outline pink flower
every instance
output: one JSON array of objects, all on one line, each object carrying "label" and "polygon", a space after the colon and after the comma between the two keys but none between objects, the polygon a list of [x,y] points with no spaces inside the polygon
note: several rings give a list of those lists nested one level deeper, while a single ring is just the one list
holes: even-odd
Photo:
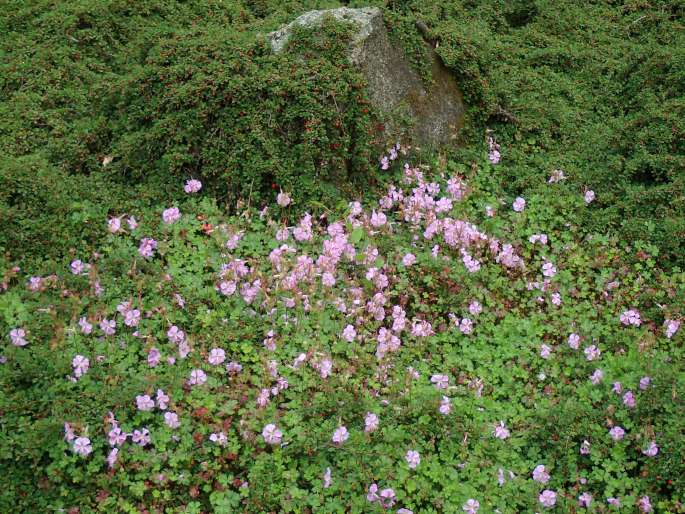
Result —
[{"label": "pink flower", "polygon": [[127,302],[122,302],[118,305],[117,306],[117,311],[123,316],[125,316],[132,308],[131,302],[129,301],[125,301]]},{"label": "pink flower", "polygon": [[556,492],[549,490],[544,490],[539,496],[539,502],[545,507],[553,507],[556,502]]},{"label": "pink flower", "polygon": [[489,151],[488,158],[493,165],[495,165],[499,163],[501,159],[501,155],[500,151],[496,149],[493,149]]},{"label": "pink flower", "polygon": [[378,429],[379,423],[379,418],[376,414],[371,412],[367,412],[365,418],[365,433],[371,433]]},{"label": "pink flower", "polygon": [[265,406],[269,404],[271,391],[267,388],[262,388],[256,400],[257,404],[260,408],[264,408]]},{"label": "pink flower", "polygon": [[501,488],[505,483],[505,479],[504,470],[501,468],[499,468],[498,471],[498,484]]},{"label": "pink flower", "polygon": [[282,241],[286,241],[289,237],[290,232],[288,228],[287,227],[283,227],[277,231],[276,236],[277,241],[282,242]]},{"label": "pink flower", "polygon": [[580,341],[580,337],[577,333],[573,333],[569,335],[568,339],[568,343],[569,347],[575,350],[579,348]]},{"label": "pink flower", "polygon": [[641,323],[640,314],[637,310],[631,309],[623,312],[620,317],[620,320],[622,324],[627,326],[632,325],[638,327]]},{"label": "pink flower", "polygon": [[419,337],[427,337],[434,334],[432,327],[430,323],[424,320],[420,320],[416,321],[413,321],[411,331],[412,336]]},{"label": "pink flower", "polygon": [[536,244],[534,243],[538,242],[542,245],[546,245],[548,241],[548,239],[547,235],[543,233],[544,234],[537,234],[531,235],[529,238],[529,242],[532,244]]},{"label": "pink flower", "polygon": [[540,351],[540,355],[543,359],[547,359],[551,356],[552,348],[545,344],[544,343],[541,347]]},{"label": "pink flower", "polygon": [[380,500],[380,498],[377,493],[378,489],[378,487],[376,483],[372,483],[369,487],[367,495],[367,500],[372,503]]},{"label": "pink flower", "polygon": [[500,420],[499,424],[496,424],[494,429],[493,434],[496,438],[501,439],[503,440],[508,438],[510,436],[510,432],[505,426],[504,422]]},{"label": "pink flower", "polygon": [[451,411],[451,401],[448,396],[443,396],[439,406],[439,412],[443,415],[448,415]]},{"label": "pink flower", "polygon": [[450,378],[446,375],[438,374],[432,376],[430,380],[435,386],[438,390],[445,389],[448,387],[449,379]]},{"label": "pink flower", "polygon": [[373,209],[370,221],[370,222],[372,226],[377,228],[382,226],[386,224],[387,220],[387,218],[383,212],[377,212]]},{"label": "pink flower", "polygon": [[206,383],[207,379],[206,374],[200,369],[193,369],[190,374],[189,385],[202,385]]},{"label": "pink flower", "polygon": [[171,207],[163,211],[162,216],[163,221],[167,224],[171,224],[179,220],[181,216],[180,210],[176,207]]},{"label": "pink flower", "polygon": [[500,145],[495,142],[493,138],[490,135],[488,138],[488,145],[489,149],[488,158],[490,162],[494,165],[498,164],[501,160]]},{"label": "pink flower", "polygon": [[161,354],[157,348],[154,347],[149,350],[147,359],[149,367],[153,368],[157,366],[160,362],[161,358]]},{"label": "pink flower", "polygon": [[100,323],[99,325],[101,330],[102,330],[105,335],[110,336],[115,334],[115,330],[116,324],[115,320],[111,320],[103,319]]},{"label": "pink flower", "polygon": [[75,259],[77,260],[72,261],[70,265],[71,270],[72,274],[76,275],[80,275],[85,273],[90,266],[88,264],[84,264],[81,260]]},{"label": "pink flower", "polygon": [[653,511],[649,496],[644,496],[640,498],[638,502],[638,506],[643,513],[649,513]]},{"label": "pink flower", "polygon": [[43,280],[41,277],[37,276],[33,276],[29,278],[28,288],[30,291],[35,292],[40,291],[43,286]]},{"label": "pink flower", "polygon": [[647,448],[644,450],[642,450],[643,454],[650,457],[654,457],[658,454],[659,450],[659,448],[656,443],[655,441],[651,441]]},{"label": "pink flower", "polygon": [[164,391],[160,389],[157,389],[156,396],[157,405],[160,410],[166,410],[168,405],[169,400],[170,402],[170,397],[164,393]]},{"label": "pink flower", "polygon": [[459,325],[459,329],[463,334],[467,335],[472,333],[473,329],[473,321],[468,318],[464,318],[460,321]]},{"label": "pink flower", "polygon": [[609,432],[609,434],[614,441],[618,441],[623,439],[625,434],[625,430],[619,426],[614,426]]},{"label": "pink flower", "polygon": [[525,199],[521,197],[517,197],[514,202],[513,201],[512,207],[515,212],[521,212],[524,210],[526,203]]},{"label": "pink flower", "polygon": [[177,414],[173,412],[165,412],[164,414],[164,418],[165,424],[169,427],[173,429],[178,428],[180,425],[179,419]]},{"label": "pink flower", "polygon": [[546,262],[542,267],[542,274],[547,277],[553,277],[556,273],[556,269],[554,265],[550,262]]},{"label": "pink flower", "polygon": [[225,296],[230,296],[235,293],[236,289],[237,289],[237,285],[235,281],[226,281],[224,280],[219,283],[218,289],[221,294]]},{"label": "pink flower", "polygon": [[118,232],[120,230],[121,226],[121,218],[119,217],[114,217],[109,220],[108,221],[108,228],[109,232],[113,234]]},{"label": "pink flower", "polygon": [[293,230],[293,237],[298,241],[306,241],[311,240],[312,236],[312,219],[310,214],[306,213],[302,218],[299,223],[297,227]]},{"label": "pink flower", "polygon": [[603,371],[600,369],[596,369],[590,377],[591,382],[593,385],[597,385],[602,381],[603,377]]},{"label": "pink flower", "polygon": [[584,195],[584,199],[586,204],[588,204],[592,202],[595,198],[595,194],[593,190],[587,190]]},{"label": "pink flower", "polygon": [[133,431],[132,436],[132,442],[139,445],[143,447],[150,443],[151,441],[149,430],[146,427],[141,430],[137,429]]},{"label": "pink flower", "polygon": [[134,327],[138,326],[141,317],[141,313],[139,309],[133,309],[126,312],[124,322],[125,326]]},{"label": "pink flower", "polygon": [[620,509],[621,504],[620,500],[616,498],[612,497],[611,497],[607,499],[607,503],[612,506],[619,507]]},{"label": "pink flower", "polygon": [[91,333],[93,328],[92,324],[88,322],[86,317],[81,317],[83,318],[80,318],[78,323],[81,328],[82,333],[87,335]]},{"label": "pink flower", "polygon": [[327,287],[332,287],[335,285],[336,281],[335,277],[332,273],[328,272],[324,272],[322,275],[322,284]]},{"label": "pink flower", "polygon": [[130,230],[133,231],[138,227],[138,223],[134,216],[130,216],[127,220],[127,224],[128,224]]},{"label": "pink flower", "polygon": [[110,446],[118,446],[124,444],[129,434],[124,433],[119,426],[115,425],[108,433],[108,438]]},{"label": "pink flower", "polygon": [[137,409],[141,411],[149,411],[153,409],[155,405],[154,401],[150,397],[149,395],[138,395],[136,398],[137,405]]},{"label": "pink flower", "polygon": [[639,388],[642,390],[646,390],[649,386],[651,382],[651,377],[647,376],[640,378],[639,384]]},{"label": "pink flower", "polygon": [[536,482],[542,483],[544,484],[548,482],[550,478],[550,476],[546,469],[544,465],[537,465],[534,469],[532,474],[533,478]]},{"label": "pink flower", "polygon": [[389,508],[393,506],[396,500],[396,494],[392,488],[386,488],[381,491],[379,495],[380,501],[383,508]]},{"label": "pink flower", "polygon": [[486,205],[485,208],[486,216],[489,217],[494,217],[495,215],[495,211],[493,207],[489,205]]},{"label": "pink flower", "polygon": [[406,253],[408,254],[405,254],[402,260],[402,262],[405,267],[409,267],[410,266],[416,262],[416,257],[415,255],[411,253]]},{"label": "pink flower", "polygon": [[462,260],[467,269],[470,273],[474,273],[480,270],[481,266],[480,262],[476,259],[475,259],[464,250],[462,253]]},{"label": "pink flower", "polygon": [[553,170],[551,175],[549,179],[548,178],[548,183],[556,183],[566,179],[566,177],[563,170],[559,169],[554,169],[556,170]]},{"label": "pink flower", "polygon": [[191,179],[186,182],[186,183],[184,187],[184,191],[189,194],[198,192],[202,187],[202,185],[200,181],[195,179]]},{"label": "pink flower", "polygon": [[324,379],[330,376],[332,372],[332,368],[333,362],[329,359],[323,359],[318,365],[318,369],[320,376]]},{"label": "pink flower", "polygon": [[185,334],[178,326],[172,325],[167,332],[167,336],[170,342],[177,344],[183,342],[185,339]]},{"label": "pink flower", "polygon": [[24,339],[26,335],[24,329],[19,328],[15,328],[10,331],[9,336],[12,344],[19,347],[25,346],[29,343]]},{"label": "pink flower", "polygon": [[65,434],[64,437],[66,441],[73,441],[76,437],[74,432],[73,429],[70,424],[65,422],[64,425],[64,430]]},{"label": "pink flower", "polygon": [[225,351],[220,348],[213,348],[210,352],[208,359],[208,362],[212,365],[218,365],[222,364],[225,360]]},{"label": "pink flower", "polygon": [[108,455],[107,460],[108,466],[112,469],[117,460],[119,451],[118,448],[113,448]]},{"label": "pink flower", "polygon": [[74,372],[74,376],[79,379],[82,376],[88,371],[89,367],[89,359],[84,356],[80,355],[76,355],[72,361],[72,365]]},{"label": "pink flower", "polygon": [[420,455],[417,451],[413,450],[408,450],[405,456],[405,460],[406,460],[410,469],[415,469],[418,465],[420,462]]},{"label": "pink flower", "polygon": [[600,349],[594,345],[592,345],[584,349],[584,355],[585,353],[587,361],[592,361],[597,359],[600,357],[601,353]]},{"label": "pink flower", "polygon": [[633,408],[636,406],[636,402],[635,397],[632,391],[627,391],[623,396],[623,403],[629,408]]},{"label": "pink flower", "polygon": [[673,336],[678,330],[681,324],[682,323],[678,320],[672,320],[667,319],[665,322],[666,327],[665,334],[668,339],[672,338]]},{"label": "pink flower", "polygon": [[77,454],[82,456],[86,456],[90,454],[93,450],[90,439],[86,437],[79,437],[75,439],[73,446],[73,451]]},{"label": "pink flower", "polygon": [[239,373],[242,369],[242,367],[238,362],[232,361],[226,365],[226,369],[229,374],[235,374]]},{"label": "pink flower", "polygon": [[227,444],[228,440],[226,435],[223,431],[218,433],[214,433],[210,434],[209,438],[212,442],[216,443],[221,446],[225,446]]},{"label": "pink flower", "polygon": [[290,196],[282,191],[281,190],[277,196],[277,204],[281,207],[286,207],[291,203],[291,199]]},{"label": "pink flower", "polygon": [[273,445],[280,444],[282,439],[282,432],[273,424],[267,424],[263,430],[262,435],[266,443]]},{"label": "pink flower", "polygon": [[592,497],[590,493],[586,492],[584,492],[579,496],[578,501],[579,506],[586,508],[589,508],[592,502]]},{"label": "pink flower", "polygon": [[343,339],[350,343],[353,342],[356,336],[356,331],[353,326],[348,324],[343,331],[342,334]]},{"label": "pink flower", "polygon": [[345,426],[339,426],[334,432],[332,436],[332,442],[337,445],[342,445],[349,437],[349,432]]},{"label": "pink flower", "polygon": [[150,258],[154,255],[154,251],[157,247],[157,243],[154,239],[148,238],[141,239],[138,251],[141,256],[145,258]]},{"label": "pink flower", "polygon": [[481,313],[482,312],[482,308],[481,304],[477,301],[473,300],[469,305],[468,309],[470,314],[475,316]]},{"label": "pink flower", "polygon": [[584,455],[588,455],[590,452],[591,445],[590,444],[587,440],[584,440],[580,447],[580,454]]},{"label": "pink flower", "polygon": [[475,514],[479,511],[480,505],[478,501],[474,499],[468,499],[466,503],[462,506],[463,511],[467,514]]},{"label": "pink flower", "polygon": [[323,488],[326,489],[330,487],[332,482],[331,469],[330,467],[327,467],[324,474],[323,479]]}]

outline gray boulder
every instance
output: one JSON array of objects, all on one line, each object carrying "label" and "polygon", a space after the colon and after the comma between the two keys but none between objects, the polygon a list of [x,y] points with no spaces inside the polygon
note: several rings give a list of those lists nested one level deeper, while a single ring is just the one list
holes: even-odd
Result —
[{"label": "gray boulder", "polygon": [[[461,93],[454,78],[430,45],[426,45],[431,60],[432,84],[425,84],[413,68],[400,48],[391,41],[383,21],[382,12],[377,8],[365,8],[355,9],[343,7],[335,9],[312,11],[305,13],[287,25],[268,35],[272,50],[277,53],[285,50],[294,26],[316,29],[329,16],[341,22],[355,23],[357,27],[351,42],[349,54],[350,61],[361,69],[368,83],[368,91],[371,102],[382,113],[389,139],[401,137],[404,142],[408,138],[420,145],[439,146],[454,142],[463,123],[464,107]],[[409,124],[404,124],[399,120],[407,120]]]}]

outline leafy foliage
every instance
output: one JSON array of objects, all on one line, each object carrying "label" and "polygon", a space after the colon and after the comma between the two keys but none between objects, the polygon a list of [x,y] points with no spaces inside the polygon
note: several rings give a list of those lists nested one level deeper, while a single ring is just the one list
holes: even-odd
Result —
[{"label": "leafy foliage", "polygon": [[[142,191],[160,196],[174,195],[176,182],[194,174],[216,193],[222,207],[234,211],[237,198],[261,205],[273,187],[291,188],[301,211],[374,186],[372,145],[387,143],[373,122],[373,112],[366,103],[362,79],[341,60],[344,27],[328,25],[328,38],[302,34],[293,51],[277,57],[269,53],[264,35],[305,10],[338,6],[334,1],[275,1],[183,2],[165,0],[88,2],[84,0],[61,2],[8,0],[0,21],[0,49],[4,56],[0,76],[0,139],[4,174],[23,166],[22,156],[39,163],[46,173],[60,177],[61,189],[48,204],[48,212],[59,212],[76,196],[98,202],[88,194],[105,184],[109,194],[131,205]],[[662,259],[682,267],[684,221],[683,164],[683,2],[584,2],[566,1],[504,2],[497,0],[419,2],[394,0],[383,3],[390,32],[426,79],[430,79],[415,22],[423,21],[439,54],[459,78],[469,109],[462,148],[446,151],[452,159],[469,165],[483,149],[483,128],[493,129],[505,157],[496,174],[508,194],[535,193],[552,169],[563,168],[575,185],[596,190],[598,201],[582,222],[593,231],[619,234],[624,240],[643,240],[660,247]],[[12,259],[32,257],[31,241],[46,239],[45,223],[35,223],[27,212],[43,209],[40,199],[29,199],[35,206],[18,207],[3,198],[2,209],[14,223],[10,232],[31,230],[31,234],[2,242]],[[57,257],[73,244],[54,244],[52,256]],[[78,230],[69,228],[66,240],[79,244]],[[101,166],[107,155],[114,159],[106,169]]]},{"label": "leafy foliage", "polygon": [[[469,108],[461,146],[437,152],[394,146],[378,171],[377,150],[388,144],[367,101],[363,79],[343,58],[350,27],[330,22],[317,32],[298,31],[284,54],[272,55],[264,35],[306,10],[339,6],[336,1],[5,0],[0,18],[0,250],[0,466],[6,479],[0,498],[1,512],[378,512],[403,508],[418,513],[574,511],[590,500],[589,511],[681,512],[685,487],[683,329],[685,211],[683,185],[683,5],[679,0],[586,2],[538,0],[381,1],[390,33],[426,81],[430,79],[416,21],[461,83]],[[192,177],[204,183],[199,191],[179,186]]]},{"label": "leafy foliage", "polygon": [[[0,369],[3,420],[0,458],[11,479],[2,494],[3,507],[34,511],[77,507],[85,511],[236,512],[380,512],[391,505],[419,512],[455,511],[477,502],[483,510],[528,511],[539,508],[542,489],[556,492],[556,510],[568,513],[585,493],[599,506],[609,497],[619,498],[627,512],[645,498],[663,510],[676,509],[682,499],[683,340],[681,299],[685,293],[685,275],[659,271],[655,246],[627,248],[638,257],[628,260],[614,239],[588,233],[573,221],[589,206],[563,182],[548,185],[549,194],[530,196],[522,212],[514,212],[489,182],[491,165],[487,160],[467,174],[455,162],[434,163],[435,172],[405,166],[400,177],[405,189],[392,186],[371,212],[352,202],[339,219],[314,221],[308,214],[298,221],[283,194],[265,213],[249,208],[227,219],[212,199],[196,193],[135,227],[111,221],[104,245],[85,262],[68,256],[54,274],[30,277],[16,269],[6,272],[0,303],[0,328],[6,338]],[[621,426],[626,436],[614,441],[609,430]],[[384,496],[373,498],[373,483]]]}]

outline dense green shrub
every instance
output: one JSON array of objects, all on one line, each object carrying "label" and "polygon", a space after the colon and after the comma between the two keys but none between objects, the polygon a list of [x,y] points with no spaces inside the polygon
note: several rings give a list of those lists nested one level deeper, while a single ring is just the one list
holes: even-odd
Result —
[{"label": "dense green shrub", "polygon": [[124,190],[104,174],[98,173],[89,176],[69,174],[51,165],[39,153],[20,157],[0,157],[0,217],[4,226],[0,233],[0,258],[8,258],[15,263],[28,263],[36,270],[54,266],[54,260],[76,251],[86,253],[93,250],[103,236],[99,223],[103,216],[124,214],[135,209],[143,218],[147,215],[145,209],[162,201],[165,197],[164,191],[134,185]]},{"label": "dense green shrub", "polygon": [[171,175],[180,180],[189,176],[201,177],[218,197],[232,205],[240,198],[259,204],[265,193],[281,187],[296,191],[302,208],[307,201],[336,198],[336,191],[351,190],[355,180],[366,176],[372,157],[368,144],[375,136],[361,75],[348,64],[346,56],[348,25],[326,25],[316,34],[302,31],[291,39],[287,52],[274,56],[265,40],[246,43],[240,33],[231,34],[223,27],[212,25],[177,34],[150,49],[144,64],[132,70],[122,83],[113,88],[112,154],[122,156],[112,165],[124,175],[138,181],[148,175]]},{"label": "dense green shrub", "polygon": [[[301,46],[318,48],[316,55],[300,61],[301,50],[278,56],[270,55],[263,35],[304,11],[340,5],[332,1],[264,1],[180,2],[173,0],[126,0],[49,2],[48,0],[8,1],[0,19],[0,117],[0,149],[8,156],[32,156],[67,174],[101,174],[104,156],[114,156],[107,178],[118,182],[123,197],[134,183],[169,192],[170,181],[196,173],[232,209],[238,197],[256,204],[273,187],[292,187],[303,210],[310,199],[328,203],[341,192],[367,188],[375,158],[368,144],[384,141],[364,103],[363,82],[340,58],[341,38],[312,40],[302,34]],[[484,128],[492,129],[503,150],[503,164],[495,172],[510,194],[538,190],[552,169],[563,168],[574,185],[595,189],[599,199],[584,221],[594,230],[620,233],[625,240],[643,239],[659,246],[663,258],[682,266],[684,222],[683,96],[685,52],[682,2],[586,2],[566,1],[504,2],[500,0],[436,1],[397,0],[372,3],[386,7],[389,28],[420,71],[426,71],[413,21],[421,20],[429,27],[439,54],[460,80],[469,108],[463,148],[452,157],[467,164],[482,149]],[[14,258],[31,250],[10,248]],[[329,27],[333,36],[342,28]]]},{"label": "dense green shrub", "polygon": [[471,110],[469,127],[476,129],[472,142],[482,138],[482,128],[491,128],[504,149],[499,178],[511,193],[538,190],[553,169],[562,168],[574,184],[595,190],[599,198],[594,210],[584,221],[595,230],[620,233],[626,240],[642,239],[659,245],[666,260],[683,265],[685,224],[685,36],[682,23],[685,7],[682,2],[566,2],[539,0],[532,2],[507,2],[486,0],[469,2],[440,2],[429,6],[424,2],[406,2],[404,8],[424,17],[440,43],[438,52],[459,77]]},{"label": "dense green shrub", "polygon": [[[298,11],[326,5],[315,2],[271,5],[267,22],[254,15],[255,4],[235,2],[181,2],[154,0],[145,3],[114,0],[105,2],[72,1],[53,6],[51,2],[14,2],[2,13],[0,47],[7,58],[0,67],[0,148],[4,153],[2,174],[10,179],[0,207],[11,224],[0,242],[13,260],[61,254],[71,246],[80,247],[80,235],[67,233],[56,247],[58,224],[70,214],[71,204],[99,204],[92,209],[117,213],[143,196],[162,197],[178,193],[167,185],[192,176],[201,177],[223,206],[233,209],[239,199],[257,206],[275,189],[285,187],[297,192],[296,200],[302,210],[307,202],[337,200],[340,191],[354,191],[368,184],[369,166],[378,158],[370,152],[370,143],[383,141],[383,133],[376,130],[359,73],[346,64],[344,53],[349,26],[327,25],[317,37],[306,33],[292,39],[290,52],[272,56],[264,35]],[[42,196],[23,194],[21,206],[13,186],[41,190]],[[40,163],[38,173],[24,169],[26,161]],[[103,195],[91,194],[95,189],[107,189]],[[106,170],[102,164],[107,157],[112,159]],[[82,242],[91,241],[85,233]]]}]

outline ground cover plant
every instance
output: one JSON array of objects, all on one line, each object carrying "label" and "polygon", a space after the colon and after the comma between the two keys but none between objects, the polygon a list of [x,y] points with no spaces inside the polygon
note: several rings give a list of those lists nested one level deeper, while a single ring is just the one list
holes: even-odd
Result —
[{"label": "ground cover plant", "polygon": [[159,209],[155,220],[138,224],[134,212],[118,212],[98,223],[106,241],[96,253],[65,256],[59,268],[34,276],[14,267],[4,276],[1,301],[3,424],[0,459],[11,477],[2,494],[3,510],[105,512],[677,512],[682,511],[684,383],[682,364],[684,274],[659,271],[655,246],[624,247],[606,236],[589,233],[571,221],[596,201],[594,192],[567,184],[560,169],[549,177],[547,195],[501,197],[489,171],[501,156],[495,146],[472,170],[447,162],[415,165],[398,145],[385,156],[398,179],[377,202],[352,202],[339,214],[293,216],[289,192],[279,191],[263,210],[249,208],[227,218],[194,178],[178,184],[186,198]]},{"label": "ground cover plant", "polygon": [[[517,512],[683,512],[685,481],[683,324],[685,306],[683,157],[684,9],[682,0],[614,1],[388,0],[384,1],[274,0],[6,0],[0,4],[0,468],[3,473],[0,512],[10,512],[260,512],[512,513]],[[308,10],[341,6],[382,6],[389,33],[427,82],[426,39],[458,79],[468,109],[463,132],[453,147],[432,150],[389,138],[367,98],[363,77],[344,60],[349,27],[329,22],[318,32],[299,31],[283,54],[272,54],[264,35]]]}]

